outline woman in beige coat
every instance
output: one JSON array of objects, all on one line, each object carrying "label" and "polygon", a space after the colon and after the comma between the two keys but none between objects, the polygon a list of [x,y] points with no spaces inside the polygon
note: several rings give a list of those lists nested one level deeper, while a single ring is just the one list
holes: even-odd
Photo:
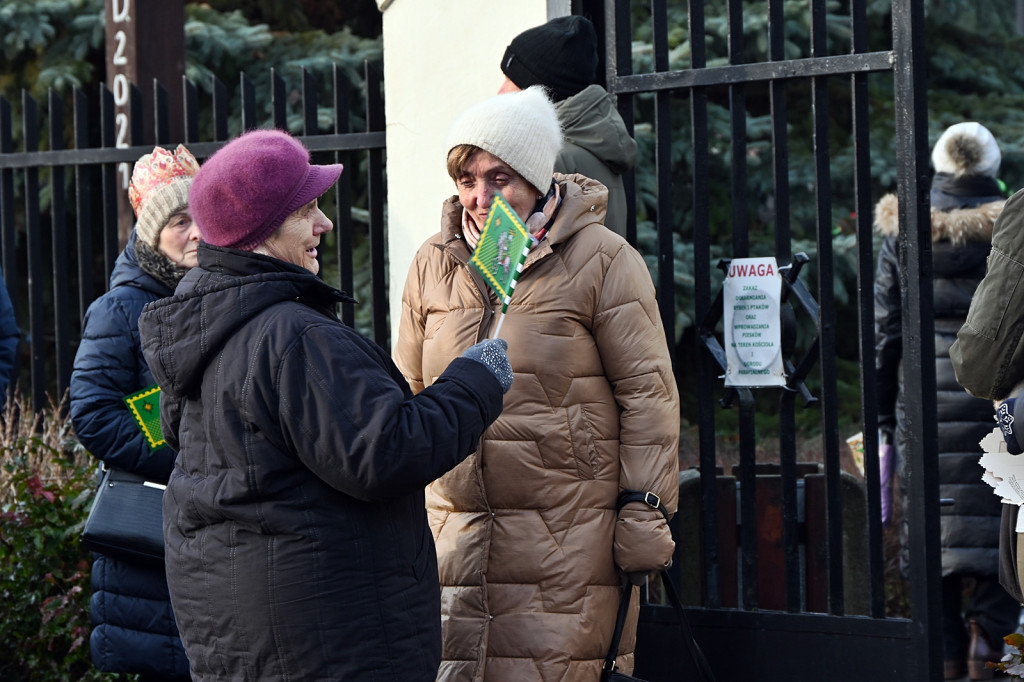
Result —
[{"label": "woman in beige coat", "polygon": [[[441,231],[419,248],[406,282],[395,360],[416,392],[431,384],[453,357],[494,333],[501,304],[468,262],[496,191],[501,193],[539,241],[529,254],[501,329],[516,376],[500,418],[485,432],[477,452],[429,487],[426,502],[438,552],[442,597],[443,655],[438,680],[599,681],[604,656],[610,643],[624,575],[640,576],[669,564],[674,544],[663,513],[638,501],[616,510],[616,499],[623,490],[654,492],[671,514],[677,505],[679,412],[678,395],[651,279],[641,255],[604,225],[606,187],[583,176],[553,174],[554,159],[563,141],[554,108],[541,88],[532,87],[518,93],[497,95],[469,109],[455,122],[449,137],[448,169],[459,192],[443,205]],[[619,670],[632,670],[637,608],[633,609],[620,649]]]}]

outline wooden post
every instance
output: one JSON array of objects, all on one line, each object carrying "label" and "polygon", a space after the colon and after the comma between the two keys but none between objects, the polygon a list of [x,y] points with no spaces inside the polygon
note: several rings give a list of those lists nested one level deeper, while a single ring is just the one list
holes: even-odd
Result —
[{"label": "wooden post", "polygon": [[[163,0],[159,2],[141,2],[137,0],[106,0],[106,82],[114,96],[116,117],[115,132],[117,146],[122,148],[142,144],[157,144],[154,117],[153,80],[157,80],[166,89],[169,106],[168,119],[170,139],[158,142],[182,141],[184,136],[182,81],[184,70],[184,0]],[[121,190],[118,194],[118,232],[121,245],[125,244],[134,222],[134,215],[126,196],[133,163],[120,163],[117,174]],[[132,111],[130,91],[132,83],[140,89],[142,106],[140,111]]]}]

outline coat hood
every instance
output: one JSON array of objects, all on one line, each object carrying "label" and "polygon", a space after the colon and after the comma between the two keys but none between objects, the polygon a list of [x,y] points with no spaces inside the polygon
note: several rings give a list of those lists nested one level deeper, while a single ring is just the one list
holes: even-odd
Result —
[{"label": "coat hood", "polygon": [[[948,240],[955,244],[959,244],[970,241],[991,242],[993,224],[1005,205],[1005,200],[998,200],[974,207],[943,211],[931,208],[932,242]],[[874,212],[874,225],[877,232],[883,236],[897,236],[899,232],[898,207],[897,195],[891,193],[886,195],[876,204]]]},{"label": "coat hood", "polygon": [[144,354],[158,384],[169,395],[184,396],[196,389],[210,360],[227,339],[259,313],[280,302],[298,300],[335,318],[336,303],[354,300],[333,288],[305,269],[267,256],[201,243],[198,250],[199,265],[183,277],[173,297],[154,302],[145,307],[139,321]]},{"label": "coat hood", "polygon": [[616,173],[621,174],[633,167],[636,158],[637,144],[629,134],[608,93],[600,85],[590,85],[578,94],[559,102],[555,106],[563,126],[563,133],[566,141],[590,151]]}]

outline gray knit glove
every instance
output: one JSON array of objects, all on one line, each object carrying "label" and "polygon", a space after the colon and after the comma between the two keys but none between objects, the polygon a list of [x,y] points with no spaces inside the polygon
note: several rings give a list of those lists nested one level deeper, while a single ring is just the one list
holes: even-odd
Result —
[{"label": "gray knit glove", "polygon": [[503,393],[507,393],[513,382],[513,372],[507,357],[507,342],[503,339],[489,339],[478,343],[465,351],[462,357],[480,362],[492,372],[501,384]]}]

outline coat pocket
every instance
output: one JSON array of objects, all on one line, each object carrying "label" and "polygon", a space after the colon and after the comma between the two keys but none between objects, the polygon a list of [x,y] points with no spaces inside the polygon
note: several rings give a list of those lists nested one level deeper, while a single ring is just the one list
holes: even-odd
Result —
[{"label": "coat pocket", "polygon": [[[1011,309],[1017,314],[1024,313],[1021,307],[1024,292],[1020,291],[1020,283],[1024,270],[1024,264],[993,248],[989,256],[987,273],[972,299],[976,303],[970,307],[966,321],[967,325],[980,336],[991,341],[998,341],[999,333]],[[1018,304],[1011,308],[1013,302]]]},{"label": "coat pocket", "polygon": [[585,408],[579,405],[573,405],[567,408],[568,434],[572,444],[573,458],[576,468],[578,477],[582,480],[592,480],[596,478],[596,463],[597,453],[596,436]]},{"label": "coat pocket", "polygon": [[990,399],[1004,399],[1024,366],[1024,355],[1018,357],[1018,346],[1024,325],[1024,287],[1020,284],[1024,273],[1024,264],[993,248],[989,257],[988,271],[975,293],[964,325],[957,334],[957,340],[949,351],[958,382],[973,396]]}]

